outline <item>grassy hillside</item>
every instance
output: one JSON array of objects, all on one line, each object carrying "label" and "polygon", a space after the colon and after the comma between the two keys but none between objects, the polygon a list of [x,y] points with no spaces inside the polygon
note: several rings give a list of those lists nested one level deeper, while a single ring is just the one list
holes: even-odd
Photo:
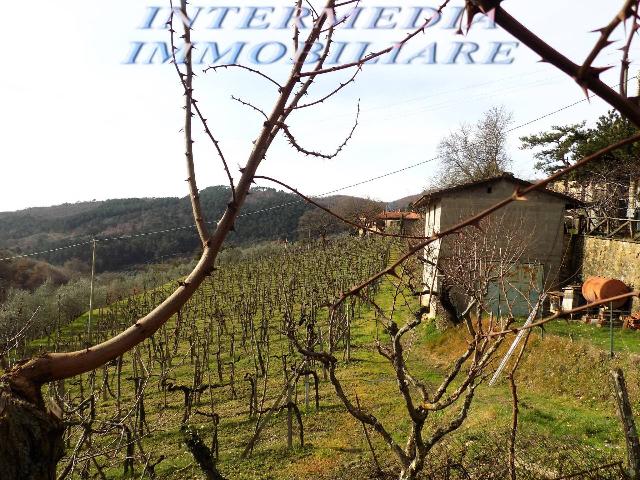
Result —
[{"label": "grassy hillside", "polygon": [[[95,385],[96,432],[90,442],[79,446],[70,478],[79,478],[84,468],[96,475],[96,465],[85,459],[95,455],[105,478],[140,478],[145,466],[162,459],[153,470],[158,479],[204,478],[183,442],[180,429],[184,416],[184,396],[180,390],[168,390],[162,380],[188,387],[198,383],[194,375],[201,374],[203,383],[224,385],[204,391],[195,402],[189,422],[210,445],[215,426],[207,415],[218,414],[219,469],[229,479],[370,479],[376,474],[362,426],[346,412],[330,383],[322,379],[322,369],[315,365],[320,377],[320,408],[305,406],[303,378],[298,383],[294,394],[303,416],[305,446],[301,446],[295,432],[293,449],[287,449],[287,410],[275,414],[265,426],[250,458],[240,456],[265,414],[249,416],[250,378],[260,370],[255,350],[262,348],[268,381],[258,378],[259,410],[267,410],[283,390],[283,361],[290,366],[297,361],[282,334],[281,320],[290,307],[296,316],[309,311],[319,290],[327,294],[365,274],[368,267],[336,253],[355,250],[372,261],[382,258],[371,246],[355,243],[325,249],[285,251],[271,258],[244,259],[243,265],[218,272],[181,313],[142,346],[93,376],[83,376],[65,383],[67,409],[78,408],[68,419],[86,422],[92,416],[88,394]],[[543,338],[535,331],[517,375],[520,400],[520,423],[517,459],[521,478],[555,478],[624,459],[624,441],[617,421],[608,370],[617,365],[625,370],[634,406],[640,399],[637,355],[623,351],[612,361],[597,339],[586,333],[579,338],[567,331],[583,331],[575,324],[554,335],[550,327]],[[511,421],[511,397],[504,379],[494,387],[480,386],[466,424],[430,455],[424,478],[464,478],[463,469],[473,478],[505,478],[507,434]],[[400,442],[409,425],[390,365],[375,351],[374,342],[378,330],[374,310],[355,304],[350,361],[340,361],[339,376],[349,397],[356,398],[379,418]],[[416,375],[432,386],[445,376],[454,358],[466,348],[466,332],[462,327],[439,333],[431,323],[423,323],[407,345],[408,361]],[[143,293],[97,313],[96,336],[122,328],[164,296],[162,290]],[[119,423],[140,434],[139,441],[132,441],[135,475],[124,475],[126,436]],[[393,473],[396,465],[386,446],[371,432],[375,452],[385,471]],[[62,342],[81,344],[86,316],[61,333]],[[378,304],[389,313],[393,289],[391,283],[382,283],[375,294]],[[83,428],[72,427],[67,455],[60,467],[68,465]],[[455,412],[447,412],[431,417],[426,432],[431,432]],[[618,474],[604,469],[599,476],[580,476],[574,478],[619,478]],[[161,367],[161,351],[170,351],[170,366]],[[143,396],[135,386],[141,378],[145,385]],[[235,389],[230,389],[231,364],[235,375]],[[256,341],[267,332],[268,347]],[[638,339],[636,332],[628,332],[627,343]],[[398,321],[408,317],[410,311],[400,310]],[[56,338],[51,338],[48,347],[56,349]],[[317,321],[324,321],[320,310]]]}]

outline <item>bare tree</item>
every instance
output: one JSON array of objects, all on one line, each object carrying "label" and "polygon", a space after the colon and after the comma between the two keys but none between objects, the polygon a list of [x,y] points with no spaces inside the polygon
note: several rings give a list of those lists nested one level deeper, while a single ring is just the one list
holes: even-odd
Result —
[{"label": "bare tree", "polygon": [[[151,336],[192,297],[204,279],[212,273],[215,260],[244,203],[257,170],[276,137],[282,134],[299,153],[332,159],[342,150],[354,131],[331,153],[314,152],[299,144],[288,123],[297,110],[321,103],[351,83],[342,83],[328,95],[306,104],[300,103],[319,76],[352,68],[355,76],[366,63],[401,48],[424,30],[430,19],[397,43],[353,62],[330,67],[324,66],[332,45],[337,8],[348,7],[357,2],[328,0],[323,9],[313,12],[313,24],[303,41],[296,23],[293,38],[295,57],[288,76],[281,82],[253,69],[239,65],[224,65],[223,68],[237,68],[258,75],[274,88],[274,104],[269,114],[246,101],[239,101],[265,118],[236,183],[231,175],[219,144],[209,127],[194,96],[190,33],[186,0],[181,0],[180,10],[184,28],[183,39],[186,46],[185,67],[181,69],[176,66],[185,95],[185,151],[192,210],[203,249],[202,256],[194,269],[167,298],[121,333],[97,345],[73,352],[44,354],[18,363],[0,378],[0,463],[13,469],[2,473],[8,478],[52,478],[63,447],[61,439],[62,425],[58,418],[47,411],[41,393],[42,384],[89,372],[117,358]],[[319,361],[327,368],[336,393],[350,413],[360,421],[373,427],[389,445],[401,464],[402,478],[415,478],[431,448],[445,435],[459,427],[466,418],[476,389],[481,382],[491,357],[505,337],[515,329],[508,327],[487,330],[480,320],[470,331],[471,341],[467,350],[461,354],[442,384],[434,390],[428,389],[412,376],[407,367],[405,353],[407,335],[422,323],[419,310],[412,319],[399,326],[391,315],[384,316],[388,340],[379,344],[379,352],[392,366],[412,424],[405,448],[397,444],[387,429],[371,414],[356,405],[349,399],[336,375],[337,360],[331,351],[316,351],[298,342],[293,328],[289,329],[290,338],[304,355]],[[496,23],[559,69],[577,81],[582,88],[591,90],[640,127],[640,106],[606,85],[599,78],[601,70],[592,66],[599,53],[609,44],[609,36],[626,20],[638,17],[637,1],[626,0],[619,14],[605,26],[587,59],[579,66],[540,39],[503,9],[500,0],[466,0],[468,25],[479,12],[492,15]],[[492,213],[561,177],[584,166],[610,152],[640,140],[640,134],[634,134],[596,152],[531,186],[515,191],[512,196],[444,231],[410,244],[404,252],[387,266],[341,294],[332,307],[332,315],[349,315],[349,302],[383,277],[402,279],[402,265],[431,243],[479,222]],[[229,177],[232,193],[228,206],[211,233],[200,205],[193,158],[192,117],[200,120]],[[457,415],[442,426],[433,428],[427,438],[423,434],[427,419],[433,414],[457,403],[461,403]],[[321,37],[324,41],[323,50],[314,65],[307,70],[305,66],[314,45]],[[488,148],[485,153],[498,162],[500,157],[495,149]],[[404,292],[400,280],[396,286],[396,299],[401,300]],[[559,317],[561,313],[540,322],[532,323],[528,328]],[[434,15],[440,14],[450,1],[446,0]],[[631,292],[622,297],[639,296],[640,292]],[[628,70],[628,61],[623,61],[622,72]],[[628,58],[628,47],[623,56]]]},{"label": "bare tree", "polygon": [[343,197],[330,208],[344,218],[353,222],[365,224],[375,219],[376,216],[384,210],[384,204],[370,199],[354,197]]},{"label": "bare tree", "polygon": [[[446,240],[451,243],[447,257],[438,261],[436,265],[439,273],[445,280],[448,301],[454,309],[452,315],[464,324],[468,347],[461,352],[443,381],[437,386],[431,386],[427,379],[420,378],[414,373],[415,367],[411,365],[410,352],[418,328],[422,323],[426,308],[416,308],[411,302],[411,294],[422,281],[422,263],[428,259],[419,257],[402,264],[392,279],[393,301],[391,306],[383,306],[366,294],[357,294],[373,306],[386,336],[385,340],[375,339],[374,346],[378,353],[387,360],[397,380],[399,401],[403,402],[410,427],[404,438],[404,447],[395,442],[397,438],[381,418],[351,399],[340,379],[337,369],[339,364],[334,352],[341,337],[335,334],[327,335],[336,342],[326,350],[318,349],[319,345],[305,345],[297,339],[300,322],[290,322],[288,334],[298,349],[307,359],[321,362],[329,370],[329,378],[338,396],[351,415],[378,433],[394,454],[398,462],[401,480],[414,479],[423,468],[431,450],[465,422],[476,389],[483,381],[496,351],[506,337],[506,330],[514,320],[512,308],[521,295],[529,299],[529,291],[523,287],[521,292],[512,282],[527,244],[517,223],[507,226],[503,216],[493,216],[481,220],[479,227],[468,227]],[[334,309],[326,328],[330,331],[341,331],[339,325],[347,321],[342,309]],[[399,325],[398,314],[409,310],[412,314],[409,321]],[[505,304],[503,316],[494,315],[496,301]],[[431,420],[436,412],[443,413],[447,421],[441,422]],[[498,336],[487,335],[496,331],[503,331]],[[475,305],[475,316],[468,314]]]},{"label": "bare tree", "polygon": [[[309,210],[300,217],[298,225],[298,238],[320,238],[324,241],[329,235],[347,232],[354,232],[370,224],[383,209],[383,204],[369,199],[346,196],[340,196],[332,198],[315,200],[316,204],[323,207],[318,209]],[[287,184],[278,183],[286,188],[292,189]],[[274,181],[274,179],[263,177],[268,180]]]},{"label": "bare tree", "polygon": [[[194,218],[203,248],[203,253],[195,268],[169,297],[122,333],[98,345],[75,352],[45,354],[16,365],[1,378],[0,402],[9,413],[0,419],[0,431],[9,431],[39,440],[34,443],[15,438],[8,442],[2,442],[0,456],[13,459],[14,472],[9,474],[9,478],[49,478],[54,476],[56,463],[62,452],[61,435],[62,431],[59,419],[47,414],[40,387],[45,383],[70,377],[93,370],[121,355],[152,335],[187,302],[207,276],[211,274],[215,260],[227,235],[233,228],[240,209],[244,203],[257,169],[277,135],[282,133],[302,152],[286,122],[293,112],[305,106],[300,103],[318,76],[328,70],[323,68],[331,46],[336,16],[336,0],[328,0],[323,9],[314,15],[314,23],[306,38],[300,42],[297,23],[294,38],[296,57],[288,76],[282,84],[260,72],[259,76],[276,87],[277,94],[272,111],[268,114],[264,113],[265,121],[241,172],[241,176],[235,186],[229,174],[232,187],[232,197],[214,232],[210,233],[200,204],[193,158],[192,120],[195,115],[201,120],[227,172],[226,160],[194,97],[190,33],[186,0],[181,0],[180,10],[184,31],[182,38],[186,46],[185,71],[176,67],[185,94],[185,149],[190,195]],[[309,53],[314,45],[322,36],[326,37],[324,52],[309,72],[304,70]],[[351,133],[338,149],[343,148]],[[34,458],[40,459],[34,466]],[[28,448],[17,448],[26,444]],[[330,72],[340,68],[332,67]]]},{"label": "bare tree", "polygon": [[305,212],[299,219],[297,228],[299,239],[312,239],[314,240],[320,238],[324,243],[328,236],[344,232],[347,230],[347,226],[335,217],[325,211],[318,209],[313,209]]},{"label": "bare tree", "polygon": [[441,166],[438,183],[445,186],[455,185],[484,179],[499,175],[509,168],[511,161],[507,151],[507,131],[512,119],[511,113],[503,107],[492,107],[473,125],[462,123],[458,129],[442,139],[438,147]]},{"label": "bare tree", "polygon": [[[330,381],[337,395],[349,413],[359,421],[371,427],[388,446],[398,462],[401,480],[414,480],[422,470],[430,451],[449,434],[459,428],[466,419],[477,388],[483,382],[486,370],[495,352],[506,337],[505,333],[495,336],[487,336],[487,326],[481,318],[477,322],[467,321],[468,347],[462,351],[441,383],[433,388],[427,381],[416,376],[408,360],[416,329],[422,324],[424,308],[414,309],[408,321],[399,324],[396,317],[400,308],[413,310],[406,295],[415,279],[410,278],[414,270],[402,267],[393,282],[393,304],[385,309],[369,297],[362,296],[375,308],[386,336],[385,340],[376,340],[375,349],[389,364],[397,380],[399,400],[403,402],[407,419],[410,425],[404,439],[404,446],[397,442],[392,429],[381,419],[352,399],[339,377],[337,370],[338,360],[332,352],[336,350],[340,335],[328,335],[335,343],[326,350],[319,349],[317,344],[306,346],[298,340],[295,321],[288,324],[288,335],[300,353],[310,360],[318,361],[328,369]],[[328,326],[330,330],[340,331],[339,325],[346,320],[341,310],[332,310],[332,315]],[[455,410],[441,422],[431,420],[436,414]],[[508,327],[511,320],[507,320],[500,329]],[[489,325],[490,332],[494,325]]]},{"label": "bare tree", "polygon": [[[467,227],[454,236],[445,240],[449,244],[445,255],[437,261],[437,269],[442,281],[443,292],[439,296],[448,296],[440,302],[448,305],[453,309],[451,313],[457,321],[463,321],[474,306],[477,319],[483,314],[489,315],[501,308],[505,315],[510,316],[514,304],[529,302],[532,288],[536,287],[536,268],[523,263],[523,253],[532,240],[533,232],[525,232],[521,222],[498,214],[483,219],[477,227]],[[524,271],[530,276],[524,285],[514,285],[515,278]]]}]

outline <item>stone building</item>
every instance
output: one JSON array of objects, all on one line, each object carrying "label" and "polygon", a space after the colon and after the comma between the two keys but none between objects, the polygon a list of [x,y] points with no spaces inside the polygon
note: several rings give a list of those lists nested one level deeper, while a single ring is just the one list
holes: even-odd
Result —
[{"label": "stone building", "polygon": [[377,215],[375,219],[375,227],[378,231],[396,233],[415,233],[420,225],[421,215],[415,212],[399,211],[386,211]]},{"label": "stone building", "polygon": [[[502,281],[500,286],[493,280],[485,282],[483,291],[490,309],[498,313],[504,312],[505,301],[509,301],[516,315],[527,315],[530,302],[535,303],[541,290],[557,286],[565,253],[565,211],[580,206],[580,202],[564,194],[548,190],[529,193],[526,200],[514,202],[489,216],[478,229],[468,226],[465,235],[453,235],[433,243],[426,248],[424,254],[426,261],[424,266],[422,303],[429,306],[429,314],[433,317],[442,306],[443,295],[447,295],[446,301],[458,312],[464,311],[469,296],[454,289],[450,296],[446,282],[449,277],[455,283],[457,274],[459,285],[473,280],[472,276],[480,269],[507,272],[501,275]],[[532,184],[506,173],[497,177],[428,192],[413,204],[414,208],[424,213],[426,236],[442,231],[512,195],[516,189]],[[461,239],[469,233],[469,245],[461,245]],[[509,264],[509,268],[494,265],[499,262]],[[455,273],[446,275],[447,265]],[[509,249],[518,253],[510,256]],[[527,288],[527,295],[520,293]]]}]

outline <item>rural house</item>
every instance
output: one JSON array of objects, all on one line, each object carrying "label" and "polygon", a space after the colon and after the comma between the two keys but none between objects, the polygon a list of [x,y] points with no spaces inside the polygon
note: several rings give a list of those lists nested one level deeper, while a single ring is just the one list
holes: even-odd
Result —
[{"label": "rural house", "polygon": [[[535,302],[543,288],[554,286],[558,283],[565,252],[564,232],[565,210],[581,206],[580,202],[564,194],[548,190],[540,190],[527,195],[527,200],[514,202],[488,217],[478,229],[469,226],[465,231],[476,236],[466,245],[460,245],[460,238],[465,235],[450,236],[429,245],[425,250],[422,304],[429,307],[429,316],[434,317],[442,306],[442,293],[446,290],[444,270],[450,264],[454,277],[466,277],[469,282],[478,281],[477,272],[498,261],[510,263],[499,267],[506,272],[500,286],[494,279],[487,283],[486,296],[490,297],[486,302],[495,313],[504,312],[506,297],[517,315],[527,315],[530,303]],[[510,196],[516,188],[530,186],[530,182],[516,178],[509,172],[496,177],[428,192],[413,204],[414,208],[424,212],[426,236],[444,230]],[[463,311],[468,301],[464,294],[454,290],[446,300],[459,312]]]},{"label": "rural house", "polygon": [[421,217],[418,213],[403,211],[386,211],[377,215],[375,219],[375,228],[379,231],[384,232],[405,233],[416,232],[417,229],[420,223]]}]

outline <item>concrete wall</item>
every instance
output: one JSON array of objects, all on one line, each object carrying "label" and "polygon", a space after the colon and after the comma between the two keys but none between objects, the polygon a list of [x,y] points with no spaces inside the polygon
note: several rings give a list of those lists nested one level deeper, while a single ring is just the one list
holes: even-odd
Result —
[{"label": "concrete wall", "polygon": [[[533,264],[540,263],[543,267],[543,283],[547,288],[556,286],[565,254],[564,229],[565,200],[541,192],[533,192],[527,196],[528,200],[514,202],[490,216],[490,224],[512,233],[512,240],[525,245],[524,253],[520,259],[520,263]],[[514,184],[505,180],[499,180],[489,186],[485,185],[447,193],[438,201],[439,209],[435,230],[441,231],[458,223],[469,216],[489,207],[511,195],[515,188]],[[448,248],[451,238],[445,238],[435,251],[441,260],[445,260],[449,254]],[[425,267],[424,280],[429,279],[434,273]],[[431,233],[429,217],[427,213],[426,234]],[[513,239],[513,232],[517,232],[517,238]]]},{"label": "concrete wall", "polygon": [[[593,276],[601,276],[619,279],[634,289],[640,289],[640,243],[628,241],[595,237],[582,237],[578,245],[579,265],[583,279]],[[640,308],[640,303],[637,298],[634,302],[634,309]]]},{"label": "concrete wall", "polygon": [[[544,281],[546,285],[553,285],[557,280],[564,255],[564,225],[565,203],[562,199],[538,192],[533,192],[527,196],[528,200],[515,202],[490,216],[494,224],[502,223],[502,228],[521,231],[520,240],[526,244],[525,253],[521,261],[525,263],[541,263],[544,267]],[[491,191],[485,186],[451,194],[442,199],[441,230],[450,227],[469,215],[489,207],[512,194],[515,188],[513,183],[502,180],[491,185]],[[446,256],[446,239],[442,247],[442,254]]]},{"label": "concrete wall", "polygon": [[[437,282],[437,270],[434,265],[438,262],[441,239],[439,239],[425,247],[424,252],[424,257],[432,263],[425,263],[423,270],[423,285],[425,289],[437,291],[438,287]],[[425,218],[424,229],[424,236],[429,237],[438,230],[441,220],[441,213],[440,202],[436,201],[431,204],[424,214]],[[421,301],[422,305],[430,305],[430,316],[434,318],[436,310],[431,294],[421,295]]]}]

